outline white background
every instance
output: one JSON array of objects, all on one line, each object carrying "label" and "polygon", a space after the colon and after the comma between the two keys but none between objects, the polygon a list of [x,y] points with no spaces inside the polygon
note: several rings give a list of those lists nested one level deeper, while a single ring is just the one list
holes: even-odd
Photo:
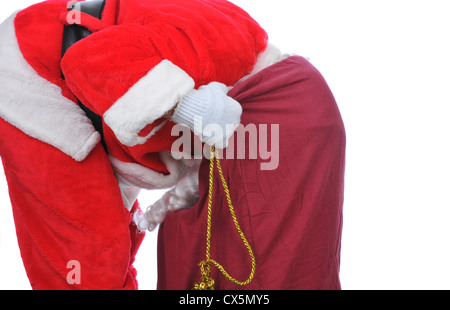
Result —
[{"label": "white background", "polygon": [[[450,106],[450,48],[449,41],[450,23],[448,1],[380,0],[376,1],[296,0],[236,0],[232,1],[244,8],[266,29],[272,42],[284,51],[306,56],[324,75],[338,102],[347,130],[347,162],[341,268],[342,289],[450,289],[450,163]],[[28,289],[29,285],[22,265],[15,235],[7,189],[3,175],[0,171],[0,289]],[[154,289],[156,281],[155,233],[148,233],[137,259],[138,278],[142,289]],[[0,1],[0,21],[14,11],[37,1]],[[144,207],[157,198],[160,193],[146,193],[140,197]]]}]

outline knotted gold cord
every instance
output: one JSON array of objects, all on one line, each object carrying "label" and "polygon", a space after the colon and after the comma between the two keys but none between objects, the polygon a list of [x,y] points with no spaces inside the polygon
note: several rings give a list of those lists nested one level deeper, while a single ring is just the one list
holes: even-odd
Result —
[{"label": "knotted gold cord", "polygon": [[[242,286],[248,285],[253,280],[256,266],[255,258],[252,250],[239,225],[232,203],[228,187],[223,174],[220,163],[219,154],[214,147],[211,147],[210,169],[209,174],[209,185],[208,206],[207,229],[206,252],[206,259],[199,264],[201,271],[201,281],[194,284],[194,290],[214,290],[214,280],[210,277],[211,271],[211,264],[215,265],[229,281],[237,285]],[[237,231],[247,249],[251,259],[252,269],[250,274],[247,280],[241,282],[230,276],[224,268],[224,267],[210,257],[211,243],[211,227],[213,191],[213,185],[214,163],[216,164],[222,183],[232,218]]]}]

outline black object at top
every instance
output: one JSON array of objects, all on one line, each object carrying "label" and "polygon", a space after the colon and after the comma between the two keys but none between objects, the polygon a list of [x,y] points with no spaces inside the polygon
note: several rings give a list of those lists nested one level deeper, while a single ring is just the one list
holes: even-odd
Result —
[{"label": "black object at top", "polygon": [[[89,36],[92,32],[85,27],[74,24],[64,27],[63,37],[62,44],[62,58],[67,51],[72,45],[81,40]],[[101,19],[106,0],[93,0],[87,1],[74,2],[68,11],[75,10],[79,10],[79,11],[90,15],[99,19]],[[102,138],[101,143],[106,151],[106,145],[104,139],[102,117],[93,111],[88,108],[79,100],[78,101],[79,105],[84,112],[91,121],[95,129],[100,133]],[[61,73],[63,80],[64,78],[63,72]]]},{"label": "black object at top", "polygon": [[[93,33],[86,28],[79,25],[74,24],[69,26],[65,26],[63,36],[63,40],[62,57],[68,49],[68,48],[77,42]],[[74,2],[68,11],[75,10],[79,10],[79,11],[90,15],[96,18],[100,19],[105,5],[106,0],[93,0],[87,1]]]}]

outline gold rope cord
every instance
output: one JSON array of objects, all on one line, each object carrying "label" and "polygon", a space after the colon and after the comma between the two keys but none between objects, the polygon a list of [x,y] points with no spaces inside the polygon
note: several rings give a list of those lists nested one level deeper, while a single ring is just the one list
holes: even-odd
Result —
[{"label": "gold rope cord", "polygon": [[[208,206],[207,229],[206,252],[206,259],[199,263],[201,271],[201,281],[194,284],[194,290],[214,290],[214,280],[210,277],[211,271],[211,264],[217,267],[228,280],[236,285],[243,286],[248,285],[253,280],[256,266],[255,258],[252,250],[244,234],[241,229],[236,216],[227,184],[224,177],[220,163],[219,154],[214,147],[211,147],[210,169],[209,174],[209,183]],[[214,164],[216,164],[222,183],[227,200],[230,212],[236,229],[245,246],[247,249],[251,259],[252,269],[248,279],[244,281],[239,281],[228,274],[224,267],[210,257],[211,245],[211,227],[213,191]]]}]

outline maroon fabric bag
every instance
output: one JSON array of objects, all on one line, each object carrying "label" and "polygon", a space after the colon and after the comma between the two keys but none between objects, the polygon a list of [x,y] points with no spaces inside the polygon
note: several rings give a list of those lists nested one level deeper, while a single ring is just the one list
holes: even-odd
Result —
[{"label": "maroon fabric bag", "polygon": [[[341,289],[339,276],[344,186],[345,147],[345,131],[341,116],[334,98],[322,75],[304,57],[292,56],[267,68],[239,84],[228,94],[242,104],[244,110],[241,121],[245,129],[257,128],[258,142],[254,144],[248,135],[245,152],[238,142],[239,129],[235,134],[234,154],[220,161],[240,225],[252,248],[256,259],[256,272],[253,281],[245,287],[240,287],[228,281],[215,266],[211,267],[216,289],[262,289],[266,290],[303,289]],[[209,176],[209,161],[204,159],[200,168],[200,200],[193,208],[169,214],[159,230],[158,255],[158,289],[192,289],[195,282],[200,281],[200,269],[198,265],[205,257]],[[234,226],[220,179],[216,169],[214,176],[214,196],[212,223],[211,258],[219,262],[230,275],[241,281],[246,280],[251,270],[250,256]],[[264,138],[264,126],[268,136]],[[253,158],[256,149],[257,158]]]}]

